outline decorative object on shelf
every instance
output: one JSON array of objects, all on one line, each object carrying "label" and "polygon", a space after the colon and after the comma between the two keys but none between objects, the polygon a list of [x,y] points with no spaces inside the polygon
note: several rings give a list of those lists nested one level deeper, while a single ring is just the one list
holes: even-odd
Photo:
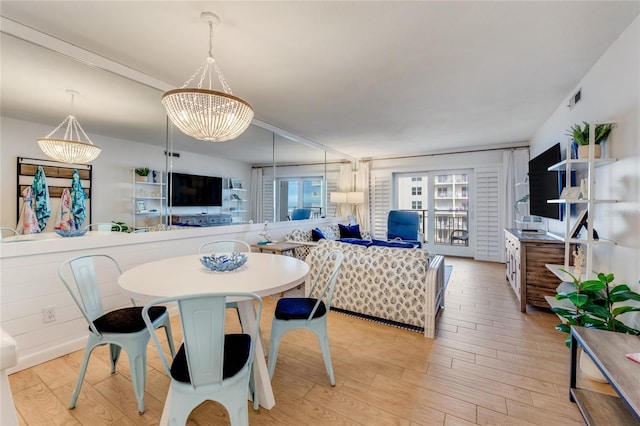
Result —
[{"label": "decorative object on shelf", "polygon": [[[54,130],[45,137],[37,140],[40,149],[49,157],[57,161],[66,163],[81,164],[90,162],[97,158],[101,151],[101,147],[93,144],[80,125],[73,112],[73,105],[74,97],[78,92],[71,90],[66,90],[71,96],[71,112]],[[56,132],[64,126],[66,126],[64,135],[60,138],[53,137]],[[81,140],[81,136],[85,136],[86,142]]]},{"label": "decorative object on shelf", "polygon": [[268,222],[264,222],[263,230],[258,235],[262,237],[263,239],[257,243],[261,245],[271,243],[271,237],[269,233],[268,232]]},{"label": "decorative object on shelf", "polygon": [[[215,142],[222,142],[234,139],[246,130],[254,116],[254,112],[249,103],[238,97],[234,96],[219,67],[213,56],[212,50],[213,40],[213,24],[220,24],[220,17],[210,12],[201,12],[201,19],[209,24],[209,49],[208,56],[204,64],[178,89],[171,90],[163,94],[162,102],[170,119],[183,133],[196,139]],[[215,70],[224,92],[211,90],[211,83],[213,79],[211,68]],[[187,87],[201,71],[197,88]],[[202,83],[205,79],[208,83],[208,89],[202,89]]]},{"label": "decorative object on shelf", "polygon": [[577,200],[579,197],[581,193],[581,188],[579,187],[564,187],[560,196],[560,199],[569,200]]},{"label": "decorative object on shelf", "polygon": [[[578,146],[577,158],[588,158],[589,154],[589,123],[583,121],[584,126],[582,127],[578,124],[573,125],[567,135],[572,137]],[[602,150],[601,143],[605,142],[614,126],[612,123],[602,124],[596,125],[595,131],[594,148],[594,158],[600,158],[602,154]]]},{"label": "decorative object on shelf", "polygon": [[573,273],[575,277],[580,277],[582,273],[585,259],[584,252],[584,251],[581,245],[577,245],[576,249],[573,255],[574,261],[574,268]]},{"label": "decorative object on shelf", "polygon": [[146,213],[147,211],[145,204],[146,203],[142,200],[138,200],[136,204],[137,204],[137,212],[140,213]]},{"label": "decorative object on shelf", "polygon": [[148,167],[145,167],[141,168],[136,168],[135,170],[136,176],[136,180],[140,182],[147,182],[148,180],[148,175],[149,175],[151,171]]},{"label": "decorative object on shelf", "polygon": [[588,181],[586,178],[582,178],[580,184],[580,193],[579,198],[583,199],[587,199],[589,198],[588,185]]},{"label": "decorative object on shelf", "polygon": [[231,188],[234,189],[243,189],[243,187],[242,180],[238,179],[231,179]]},{"label": "decorative object on shelf", "polygon": [[234,193],[235,194],[231,194],[231,199],[235,201],[242,201],[242,200],[238,195]]},{"label": "decorative object on shelf", "polygon": [[156,170],[152,170],[151,174],[152,176],[152,181],[153,183],[157,183],[157,174]]},{"label": "decorative object on shelf", "polygon": [[226,272],[235,270],[245,264],[247,260],[246,254],[238,252],[234,252],[229,255],[227,254],[217,255],[213,254],[209,256],[203,256],[199,259],[203,266],[213,271],[220,272]]},{"label": "decorative object on shelf", "polygon": [[70,230],[55,229],[55,232],[62,237],[75,237],[82,236],[86,234],[88,230],[86,229],[68,229]]}]

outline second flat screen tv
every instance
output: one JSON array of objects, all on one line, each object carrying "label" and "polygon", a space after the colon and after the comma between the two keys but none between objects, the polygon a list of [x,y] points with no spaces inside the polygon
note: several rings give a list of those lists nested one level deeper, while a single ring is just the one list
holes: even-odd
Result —
[{"label": "second flat screen tv", "polygon": [[558,220],[562,220],[562,210],[559,203],[547,203],[547,200],[554,199],[558,199],[562,185],[562,175],[556,171],[548,171],[549,167],[561,161],[561,153],[560,144],[558,143],[547,150],[529,161],[530,214],[534,215]]},{"label": "second flat screen tv", "polygon": [[222,178],[178,173],[170,173],[170,189],[172,206],[222,206]]}]

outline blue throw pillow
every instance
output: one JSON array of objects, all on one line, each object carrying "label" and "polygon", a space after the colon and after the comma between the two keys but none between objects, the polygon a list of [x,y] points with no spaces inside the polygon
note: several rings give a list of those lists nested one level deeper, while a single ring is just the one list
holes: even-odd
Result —
[{"label": "blue throw pillow", "polygon": [[326,239],[326,238],[322,231],[318,228],[314,228],[311,232],[312,241],[318,241],[321,239]]},{"label": "blue throw pillow", "polygon": [[389,247],[402,248],[414,248],[415,244],[409,242],[389,241],[373,239],[372,241],[372,245],[377,246]]},{"label": "blue throw pillow", "polygon": [[362,239],[359,226],[358,224],[352,226],[339,224],[338,227],[339,225],[340,238],[353,238]]},{"label": "blue throw pillow", "polygon": [[372,245],[372,241],[355,238],[340,238],[338,241],[351,244],[361,245],[367,247],[371,245]]}]

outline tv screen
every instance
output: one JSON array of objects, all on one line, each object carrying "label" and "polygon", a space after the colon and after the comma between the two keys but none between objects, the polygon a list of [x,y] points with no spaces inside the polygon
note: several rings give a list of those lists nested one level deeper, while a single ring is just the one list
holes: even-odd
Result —
[{"label": "tv screen", "polygon": [[172,206],[222,206],[222,178],[218,177],[203,176],[179,173],[170,173],[170,186]]},{"label": "tv screen", "polygon": [[560,144],[558,143],[547,150],[529,161],[529,168],[530,214],[532,215],[555,219],[562,220],[561,204],[548,204],[547,200],[559,198],[560,190],[562,187],[562,175],[556,171],[547,171],[549,167],[561,161],[561,153]]}]

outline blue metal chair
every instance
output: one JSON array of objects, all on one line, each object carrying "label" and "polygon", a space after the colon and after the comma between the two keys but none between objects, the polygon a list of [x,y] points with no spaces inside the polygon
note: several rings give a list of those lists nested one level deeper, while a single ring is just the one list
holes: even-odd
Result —
[{"label": "blue metal chair", "polygon": [[[189,415],[193,409],[205,401],[210,400],[218,402],[227,409],[232,425],[247,426],[248,422],[247,396],[256,342],[259,337],[259,327],[262,305],[260,297],[252,293],[209,293],[158,299],[147,304],[142,311],[142,316],[149,331],[154,330],[150,314],[159,304],[177,302],[181,320],[183,342],[170,364],[155,333],[151,333],[152,339],[157,349],[163,365],[171,381],[160,424],[185,425]],[[228,297],[247,299],[252,299],[257,305],[254,329],[249,333],[225,334],[226,305]]]},{"label": "blue metal chair", "polygon": [[343,252],[335,250],[326,255],[319,272],[314,281],[309,294],[317,294],[319,298],[280,298],[277,303],[272,324],[269,349],[268,364],[269,377],[273,378],[281,338],[286,332],[296,329],[306,329],[315,333],[320,343],[322,354],[331,385],[335,387],[335,379],[331,361],[327,329],[327,315],[330,309],[331,302],[337,278],[343,259]]},{"label": "blue metal chair", "polygon": [[291,220],[303,220],[310,219],[312,214],[312,209],[308,208],[297,208],[292,211],[291,218]]},{"label": "blue metal chair", "polygon": [[[142,307],[136,307],[135,302],[131,299],[133,306],[119,309],[105,313],[103,309],[98,281],[96,277],[94,259],[104,259],[111,262],[111,266],[116,269],[119,275],[122,271],[117,261],[109,255],[85,255],[65,261],[59,268],[59,276],[81,311],[89,326],[89,335],[78,380],[70,401],[69,408],[74,409],[82,384],[92,350],[98,346],[109,344],[111,365],[111,374],[115,373],[121,349],[126,351],[129,359],[130,371],[139,412],[144,413],[144,392],[146,377],[146,352],[150,334],[142,317]],[[166,307],[157,307],[150,312],[153,330],[164,326],[172,355],[174,350],[169,316]],[[76,286],[72,286],[70,274]]]},{"label": "blue metal chair", "polygon": [[422,247],[422,243],[419,238],[420,217],[418,212],[412,211],[391,210],[388,215],[387,226],[387,240],[402,240],[402,242],[409,242],[414,244],[418,247]]}]

